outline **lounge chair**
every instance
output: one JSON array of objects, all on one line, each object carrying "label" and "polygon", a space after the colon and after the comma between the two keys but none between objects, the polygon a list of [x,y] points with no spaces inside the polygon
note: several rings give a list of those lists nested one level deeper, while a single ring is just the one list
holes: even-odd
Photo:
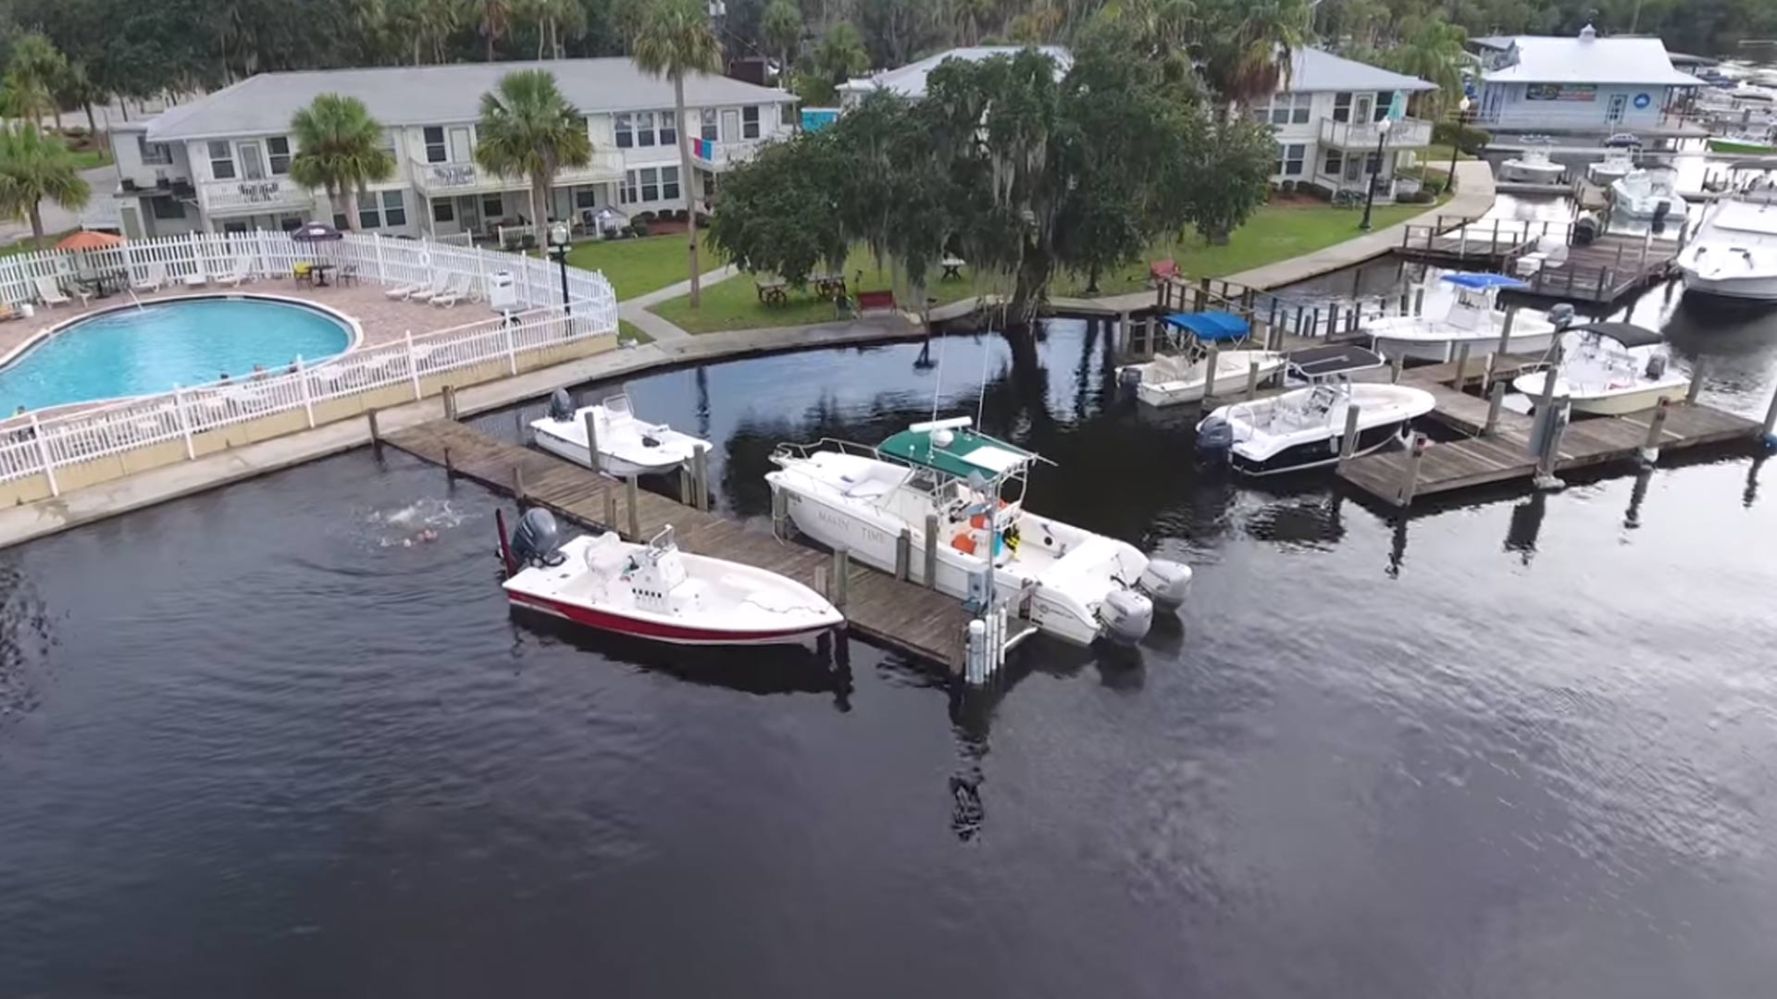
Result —
[{"label": "lounge chair", "polygon": [[460,275],[452,278],[448,290],[430,299],[433,305],[440,307],[451,307],[469,296],[471,284],[470,278],[466,275]]},{"label": "lounge chair", "polygon": [[444,272],[436,272],[429,285],[406,296],[408,300],[416,302],[427,302],[445,293],[450,286],[451,276]]},{"label": "lounge chair", "polygon": [[72,299],[63,292],[55,277],[35,277],[35,283],[40,301],[47,307],[52,307],[58,305],[72,304]]},{"label": "lounge chair", "polygon": [[234,287],[238,287],[243,283],[252,279],[251,271],[252,259],[246,255],[236,257],[230,272],[218,279],[218,284]]},{"label": "lounge chair", "polygon": [[164,263],[154,262],[147,265],[145,280],[132,282],[131,290],[138,293],[158,292],[164,288],[167,282],[166,268]]}]

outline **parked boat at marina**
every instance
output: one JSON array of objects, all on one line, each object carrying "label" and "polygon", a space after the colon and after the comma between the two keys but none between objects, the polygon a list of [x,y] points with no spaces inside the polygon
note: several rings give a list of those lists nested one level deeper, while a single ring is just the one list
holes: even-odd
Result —
[{"label": "parked boat at marina", "polygon": [[697,450],[708,450],[709,442],[674,430],[664,424],[650,424],[635,417],[627,394],[609,395],[598,404],[576,409],[566,390],[557,390],[551,397],[548,415],[530,423],[537,446],[561,457],[593,467],[589,452],[587,417],[591,414],[598,454],[597,469],[618,477],[669,472],[692,460]]},{"label": "parked boat at marina", "polygon": [[1552,160],[1546,147],[1538,145],[1527,148],[1517,156],[1504,160],[1501,164],[1501,179],[1508,181],[1545,184],[1560,183],[1566,168]]},{"label": "parked boat at marina", "polygon": [[1631,147],[1607,148],[1604,158],[1587,165],[1587,179],[1595,185],[1606,186],[1632,172],[1636,167],[1636,149]]},{"label": "parked boat at marina", "polygon": [[[1201,401],[1211,383],[1209,376],[1210,344],[1216,344],[1214,384],[1225,388],[1244,384],[1253,374],[1256,365],[1258,379],[1267,379],[1282,369],[1287,359],[1283,353],[1256,349],[1221,349],[1220,344],[1244,341],[1250,328],[1246,320],[1225,312],[1175,313],[1161,318],[1174,352],[1157,356],[1148,361],[1118,368],[1119,383],[1134,384],[1138,400],[1155,408]],[[1181,343],[1175,334],[1180,330],[1186,334]]]},{"label": "parked boat at marina", "polygon": [[1683,218],[1687,208],[1685,201],[1676,191],[1676,172],[1668,167],[1636,170],[1612,182],[1610,186],[1611,198],[1611,213],[1613,220]]},{"label": "parked boat at marina", "polygon": [[[1500,291],[1526,289],[1530,284],[1517,278],[1488,273],[1459,272],[1443,275],[1441,280],[1453,289],[1455,295],[1443,316],[1435,318],[1405,315],[1370,318],[1360,329],[1371,337],[1374,348],[1385,357],[1445,361],[1453,360],[1464,342],[1485,351],[1498,345],[1506,319],[1506,311],[1497,304]],[[1514,351],[1542,351],[1551,345],[1561,323],[1571,319],[1572,307],[1558,306],[1547,316],[1521,311],[1514,318],[1507,349]]]},{"label": "parked boat at marina", "polygon": [[1777,207],[1766,196],[1753,200],[1749,193],[1721,200],[1708,209],[1690,242],[1676,259],[1687,293],[1747,302],[1777,302]]},{"label": "parked boat at marina", "polygon": [[510,576],[503,584],[510,603],[604,632],[681,645],[769,645],[798,643],[840,625],[843,619],[839,611],[811,588],[771,572],[737,562],[685,553],[677,549],[670,525],[646,544],[625,543],[614,533],[583,535],[561,544],[555,520],[539,507],[528,512],[506,546]]},{"label": "parked boat at marina", "polygon": [[1130,643],[1140,639],[1151,626],[1154,604],[1176,606],[1186,597],[1192,570],[1180,563],[1150,558],[1128,543],[1028,511],[1024,505],[1029,469],[1044,458],[971,429],[968,417],[917,423],[872,447],[838,441],[780,445],[770,459],[778,469],[765,475],[775,499],[799,532],[826,546],[846,549],[854,560],[892,573],[905,557],[910,578],[925,582],[925,559],[911,555],[927,551],[928,528],[933,529],[934,585],[940,591],[982,606],[990,591],[1041,630],[1081,646],[1100,638]]},{"label": "parked boat at marina", "polygon": [[[1661,400],[1676,401],[1685,398],[1692,375],[1671,360],[1667,345],[1660,333],[1625,322],[1606,322],[1571,328],[1563,332],[1559,340],[1560,353],[1555,375],[1554,397],[1569,399],[1574,412],[1601,415],[1620,415],[1652,408]],[[1513,380],[1513,389],[1534,399],[1542,398],[1548,375],[1547,370],[1524,374]]]},{"label": "parked boat at marina", "polygon": [[1351,382],[1351,373],[1382,364],[1381,356],[1349,345],[1301,352],[1292,357],[1292,370],[1310,379],[1313,384],[1274,396],[1220,407],[1197,424],[1198,452],[1213,457],[1224,457],[1238,473],[1261,476],[1318,468],[1338,463],[1343,446],[1349,409],[1357,408],[1353,455],[1367,454],[1402,438],[1409,423],[1436,407],[1432,394],[1412,386]]}]

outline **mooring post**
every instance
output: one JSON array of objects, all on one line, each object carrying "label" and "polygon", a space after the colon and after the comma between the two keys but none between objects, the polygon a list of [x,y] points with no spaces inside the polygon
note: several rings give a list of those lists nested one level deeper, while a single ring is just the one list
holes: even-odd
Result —
[{"label": "mooring post", "polygon": [[1695,404],[1699,396],[1702,387],[1704,374],[1704,365],[1700,357],[1694,362],[1692,379],[1688,388],[1685,400],[1687,404]]},{"label": "mooring post", "polygon": [[588,407],[583,414],[583,423],[586,433],[588,456],[588,467],[596,473],[600,468],[598,438],[594,409]]},{"label": "mooring post", "polygon": [[1423,309],[1425,293],[1425,288],[1422,285],[1414,290],[1413,313],[1416,317],[1423,314]]},{"label": "mooring post", "polygon": [[689,507],[694,505],[693,495],[694,485],[694,474],[687,464],[681,464],[678,469],[679,499],[680,504]]},{"label": "mooring post", "polygon": [[831,592],[829,584],[829,565],[824,562],[815,564],[813,589],[831,602]]},{"label": "mooring post", "polygon": [[694,496],[696,509],[707,512],[710,508],[710,502],[708,478],[708,448],[698,447],[694,449],[692,464],[694,483]]},{"label": "mooring post", "polygon": [[1303,306],[1297,305],[1294,323],[1294,333],[1299,338],[1304,337],[1304,325],[1306,313]]},{"label": "mooring post", "polygon": [[447,474],[447,480],[454,478],[454,467],[450,448],[446,445],[443,449],[443,462],[445,470]]},{"label": "mooring post", "polygon": [[1404,365],[1404,354],[1398,354],[1390,360],[1390,378],[1391,384],[1398,384],[1402,376]]},{"label": "mooring post", "polygon": [[787,494],[780,489],[773,489],[771,512],[773,535],[779,539],[784,539],[787,534]]},{"label": "mooring post", "polygon": [[844,548],[838,548],[833,553],[833,567],[832,592],[828,600],[837,608],[843,610],[846,606],[849,581],[849,551]]},{"label": "mooring post", "polygon": [[897,580],[905,581],[909,580],[911,557],[911,532],[909,528],[903,527],[897,537],[895,573]]},{"label": "mooring post", "polygon": [[606,530],[614,532],[618,531],[617,495],[614,489],[607,488],[604,493],[604,517],[603,526]]},{"label": "mooring post", "polygon": [[1353,456],[1355,452],[1359,433],[1358,429],[1361,407],[1357,405],[1350,405],[1346,407],[1343,432],[1340,445],[1339,466],[1343,467]]},{"label": "mooring post", "polygon": [[1506,389],[1506,383],[1502,381],[1494,381],[1491,386],[1489,394],[1489,408],[1483,430],[1483,436],[1493,435],[1496,431]]},{"label": "mooring post", "polygon": [[374,408],[368,408],[366,412],[369,433],[374,455],[380,459],[382,453],[381,438],[378,420],[378,411]]},{"label": "mooring post", "polygon": [[1403,289],[1400,297],[1399,314],[1403,316],[1409,315],[1411,306],[1411,297],[1412,293],[1410,289]]},{"label": "mooring post", "polygon": [[1307,334],[1310,337],[1318,336],[1320,331],[1320,307],[1317,306],[1313,308],[1309,324],[1308,323]]},{"label": "mooring post", "polygon": [[455,422],[457,418],[457,411],[454,385],[445,384],[441,390],[441,396],[444,418],[449,421]]},{"label": "mooring post", "polygon": [[1762,431],[1762,440],[1767,447],[1777,447],[1777,391],[1774,391],[1763,422]]},{"label": "mooring post", "polygon": [[1507,309],[1501,328],[1500,336],[1493,354],[1489,361],[1487,376],[1487,381],[1491,384],[1498,376],[1498,366],[1509,351],[1509,345],[1519,307],[1512,306]]},{"label": "mooring post", "polygon": [[1418,472],[1423,455],[1430,443],[1423,433],[1415,433],[1411,442],[1407,459],[1403,466],[1403,478],[1397,493],[1397,506],[1403,508],[1410,506],[1416,494]]},{"label": "mooring post", "polygon": [[1219,346],[1212,342],[1207,349],[1205,364],[1205,379],[1202,399],[1207,400],[1213,396],[1217,371],[1219,364]]},{"label": "mooring post", "polygon": [[1459,345],[1452,382],[1452,387],[1459,392],[1465,391],[1467,368],[1470,355],[1470,342],[1464,341]]},{"label": "mooring post", "polygon": [[1245,393],[1245,399],[1250,402],[1256,395],[1259,379],[1259,373],[1260,365],[1258,359],[1249,361],[1248,374]]},{"label": "mooring post", "polygon": [[634,474],[625,478],[625,503],[629,538],[633,541],[639,540],[641,535],[639,508],[639,493],[638,480]]},{"label": "mooring post", "polygon": [[524,508],[526,500],[526,493],[523,475],[522,466],[515,464],[512,470],[513,479],[512,483],[513,495],[520,509]]},{"label": "mooring post", "polygon": [[1638,455],[1641,464],[1650,467],[1657,463],[1660,452],[1660,445],[1669,408],[1669,401],[1662,397],[1658,402],[1648,424],[1647,437]]},{"label": "mooring post", "polygon": [[929,589],[935,588],[937,564],[938,529],[939,523],[936,513],[927,513],[925,520],[923,573],[923,585]]}]

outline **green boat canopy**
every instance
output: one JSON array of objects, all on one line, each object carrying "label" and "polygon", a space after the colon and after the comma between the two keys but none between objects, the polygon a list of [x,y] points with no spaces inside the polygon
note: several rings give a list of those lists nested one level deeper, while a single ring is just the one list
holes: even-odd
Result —
[{"label": "green boat canopy", "polygon": [[878,451],[887,456],[938,471],[957,478],[977,477],[992,480],[1022,468],[1039,459],[1038,455],[959,425],[968,422],[966,418],[930,424],[917,424],[888,438],[878,445]]}]

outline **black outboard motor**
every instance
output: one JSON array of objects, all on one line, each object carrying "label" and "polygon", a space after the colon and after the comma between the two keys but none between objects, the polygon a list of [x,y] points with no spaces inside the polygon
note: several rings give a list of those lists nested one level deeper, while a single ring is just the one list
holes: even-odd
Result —
[{"label": "black outboard motor", "polygon": [[1664,377],[1668,364],[1668,358],[1662,354],[1655,354],[1649,357],[1645,370],[1646,377],[1651,380],[1657,380]]},{"label": "black outboard motor", "polygon": [[1219,417],[1209,416],[1200,422],[1197,429],[1196,448],[1199,460],[1208,463],[1227,462],[1233,442],[1233,428],[1228,421]]},{"label": "black outboard motor", "polygon": [[548,415],[550,419],[558,421],[570,421],[574,419],[576,410],[573,400],[567,390],[558,388],[551,394],[548,411]]},{"label": "black outboard motor", "polygon": [[547,510],[540,508],[533,508],[524,515],[514,533],[510,543],[512,557],[518,565],[550,567],[560,565],[566,558],[560,551],[561,539],[557,522]]},{"label": "black outboard motor", "polygon": [[1575,246],[1589,246],[1595,241],[1601,230],[1600,221],[1595,214],[1587,212],[1582,214],[1573,222],[1572,235],[1572,241]]},{"label": "black outboard motor", "polygon": [[1565,331],[1572,325],[1576,317],[1575,307],[1569,303],[1559,303],[1548,310],[1547,317],[1557,331]]}]

